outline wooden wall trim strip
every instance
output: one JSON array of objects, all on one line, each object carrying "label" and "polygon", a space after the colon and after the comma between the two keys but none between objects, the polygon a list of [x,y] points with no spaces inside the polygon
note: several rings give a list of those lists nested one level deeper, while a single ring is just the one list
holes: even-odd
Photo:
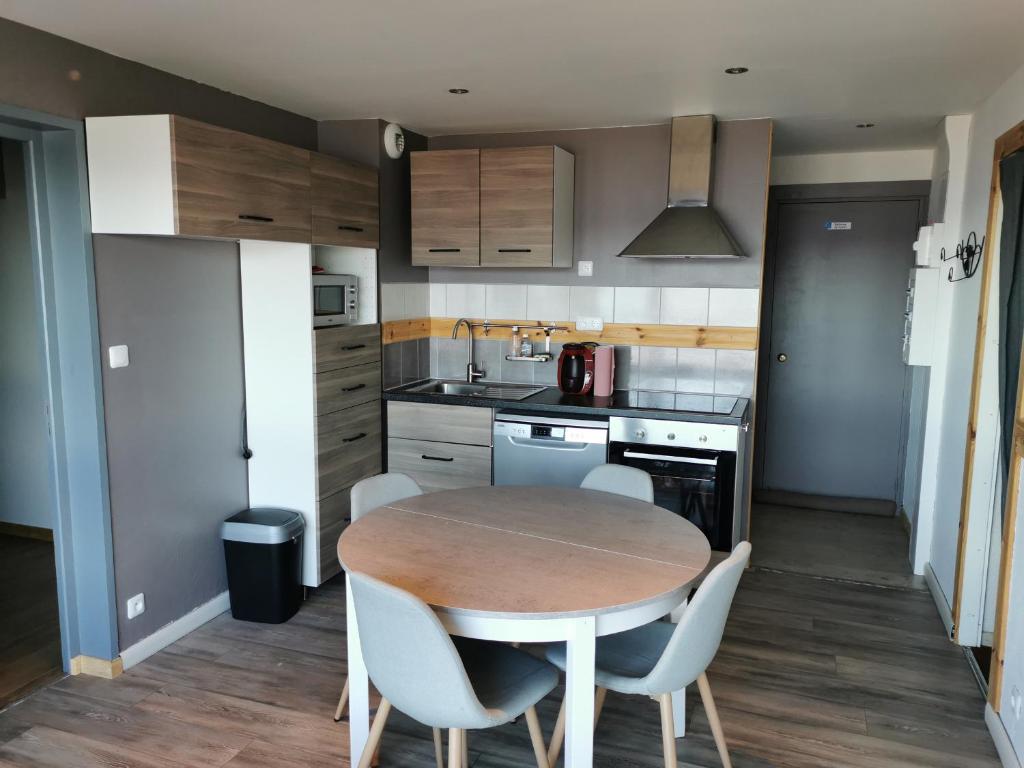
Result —
[{"label": "wooden wall trim strip", "polygon": [[[552,334],[552,339],[557,343],[592,341],[606,344],[744,350],[757,349],[758,329],[754,327],[695,326],[626,324],[605,323],[603,332],[576,331],[571,321],[553,321],[553,324],[566,326],[571,330]],[[419,318],[410,320],[389,321],[383,324],[382,341],[386,344],[423,338],[450,338],[457,318]],[[510,340],[512,333],[510,328],[475,329],[474,337],[479,340]],[[497,323],[518,324],[524,327],[537,326],[536,321],[516,320],[491,320]]]},{"label": "wooden wall trim strip", "polygon": [[16,537],[33,539],[42,541],[53,542],[53,531],[50,529],[20,524],[12,523],[0,522],[0,534]]},{"label": "wooden wall trim strip", "polygon": [[113,679],[121,675],[123,671],[123,663],[120,656],[112,660],[107,660],[81,655],[71,658],[70,663],[70,675],[83,675],[98,677],[106,679]]}]

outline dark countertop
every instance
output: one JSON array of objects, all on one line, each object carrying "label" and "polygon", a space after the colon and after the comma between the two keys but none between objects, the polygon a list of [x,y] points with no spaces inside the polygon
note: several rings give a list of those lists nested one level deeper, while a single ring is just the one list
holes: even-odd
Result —
[{"label": "dark countertop", "polygon": [[417,382],[386,390],[383,394],[383,400],[448,404],[514,410],[522,412],[549,413],[583,416],[622,416],[742,426],[748,419],[749,399],[740,397],[627,390],[616,390],[611,397],[599,397],[564,394],[555,387],[548,387],[538,393],[523,400],[505,400],[481,397],[409,392],[424,382]]}]

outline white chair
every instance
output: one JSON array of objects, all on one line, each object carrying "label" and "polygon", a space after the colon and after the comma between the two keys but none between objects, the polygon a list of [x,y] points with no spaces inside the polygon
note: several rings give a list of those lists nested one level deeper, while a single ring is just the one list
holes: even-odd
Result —
[{"label": "white chair", "polygon": [[581,488],[600,491],[629,497],[650,503],[654,501],[653,483],[649,474],[637,468],[624,465],[604,464],[596,467],[590,471],[581,483]]},{"label": "white chair", "polygon": [[392,706],[433,729],[449,728],[448,768],[468,768],[465,730],[496,727],[525,715],[538,768],[550,768],[535,705],[558,685],[559,674],[553,665],[503,644],[451,638],[433,611],[414,595],[362,573],[348,574],[368,676],[382,697],[357,768],[368,768]]},{"label": "white chair", "polygon": [[[727,559],[718,564],[707,576],[684,611],[679,624],[658,621],[621,633],[598,638],[596,650],[596,683],[595,724],[607,690],[656,697],[660,704],[665,766],[676,766],[677,762],[671,694],[696,680],[723,767],[732,768],[723,731],[705,671],[714,658],[720,645],[731,605],[742,574],[750,558],[751,544],[741,541]],[[552,767],[556,764],[565,732],[565,703],[564,698],[547,755]],[[564,643],[548,647],[547,654],[549,661],[564,670],[566,651]]]}]

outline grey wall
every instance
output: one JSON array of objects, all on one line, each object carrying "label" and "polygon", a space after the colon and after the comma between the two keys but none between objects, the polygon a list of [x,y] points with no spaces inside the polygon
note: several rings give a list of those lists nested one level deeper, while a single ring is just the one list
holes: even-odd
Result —
[{"label": "grey wall", "polygon": [[[0,102],[70,118],[125,114],[174,113],[311,149],[316,147],[316,122],[305,117],[148,67],[0,17]],[[73,70],[81,74],[75,81],[68,74]]]},{"label": "grey wall", "polygon": [[0,201],[0,376],[0,521],[45,528],[53,527],[49,473],[49,444],[45,409],[47,385],[39,311],[39,297],[33,267],[34,256],[30,237],[23,143],[0,139],[0,148],[6,193]]},{"label": "grey wall", "polygon": [[399,160],[390,159],[383,148],[383,133],[387,121],[373,119],[324,122],[319,123],[319,151],[356,162],[376,167],[379,171],[380,189],[380,221],[379,278],[381,282],[427,282],[429,275],[428,268],[411,266],[411,200],[409,158],[409,152],[427,149],[427,138],[403,127],[407,150]]},{"label": "grey wall", "polygon": [[520,133],[431,137],[430,149],[557,144],[575,155],[575,260],[594,260],[594,277],[580,279],[574,269],[519,270],[430,268],[430,281],[617,286],[759,287],[772,126],[770,119],[719,122],[713,202],[749,258],[731,261],[620,259],[615,255],[647,225],[666,204],[670,142],[669,125]]},{"label": "grey wall", "polygon": [[[128,344],[131,365],[113,370],[104,364],[103,376],[120,646],[122,650],[226,589],[219,525],[224,518],[247,505],[247,473],[240,451],[243,374],[238,247],[230,242],[133,237],[96,236],[95,241],[101,353],[105,361],[109,345]],[[146,612],[129,622],[125,615],[125,600],[140,592],[146,593]]]}]

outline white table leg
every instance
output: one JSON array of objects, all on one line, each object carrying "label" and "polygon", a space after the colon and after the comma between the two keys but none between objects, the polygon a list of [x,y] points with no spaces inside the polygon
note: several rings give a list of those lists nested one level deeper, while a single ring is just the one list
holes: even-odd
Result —
[{"label": "white table leg", "polygon": [[350,582],[346,575],[347,658],[349,689],[349,701],[350,763],[355,766],[361,755],[369,734],[369,682],[362,654]]},{"label": "white table leg", "polygon": [[685,697],[686,693],[686,688],[671,693],[673,711],[674,729],[674,734],[676,738],[680,738],[686,735]]},{"label": "white table leg", "polygon": [[595,683],[595,620],[592,616],[571,620],[567,648],[566,681],[566,713],[565,768],[593,768],[593,730]]}]

